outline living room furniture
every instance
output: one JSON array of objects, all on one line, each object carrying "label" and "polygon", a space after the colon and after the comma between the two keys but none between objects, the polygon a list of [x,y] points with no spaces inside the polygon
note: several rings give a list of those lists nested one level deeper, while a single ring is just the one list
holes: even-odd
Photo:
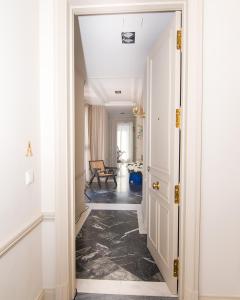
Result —
[{"label": "living room furniture", "polygon": [[116,186],[117,186],[116,175],[117,177],[117,168],[115,167],[106,167],[103,160],[91,160],[90,162],[89,160],[89,165],[90,171],[92,175],[90,181],[89,180],[89,185],[91,185],[95,177],[97,178],[98,184],[101,189],[101,178],[105,178],[105,182],[107,183],[108,179],[111,178],[112,178]]}]

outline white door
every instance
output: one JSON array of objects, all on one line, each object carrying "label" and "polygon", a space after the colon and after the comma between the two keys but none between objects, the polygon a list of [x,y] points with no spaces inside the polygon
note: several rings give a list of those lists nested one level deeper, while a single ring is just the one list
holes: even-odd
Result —
[{"label": "white door", "polygon": [[175,202],[175,187],[179,182],[179,139],[180,131],[176,127],[176,109],[180,107],[180,50],[177,50],[176,40],[177,32],[180,28],[181,14],[177,11],[168,25],[161,34],[157,42],[152,49],[148,58],[148,88],[149,92],[148,101],[148,149],[148,163],[149,167],[148,178],[148,247],[158,266],[171,292],[177,294],[177,279],[173,274],[173,262],[178,256],[178,206]]}]

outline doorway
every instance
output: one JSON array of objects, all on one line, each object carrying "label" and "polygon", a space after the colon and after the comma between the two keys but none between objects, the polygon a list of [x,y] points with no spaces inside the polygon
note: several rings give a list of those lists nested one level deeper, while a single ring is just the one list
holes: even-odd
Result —
[{"label": "doorway", "polygon": [[[201,64],[202,60],[201,43],[201,30],[202,2],[200,1],[196,7],[193,3],[174,1],[169,4],[160,1],[158,4],[140,3],[142,4],[129,3],[129,5],[120,4],[116,7],[110,4],[105,6],[96,4],[95,6],[78,5],[70,8],[70,32],[72,33],[73,15],[81,15],[101,13],[137,12],[152,11],[172,11],[179,10],[183,11],[183,20],[185,31],[183,31],[183,48],[187,50],[183,56],[183,71],[182,86],[183,102],[187,108],[188,114],[184,114],[184,107],[183,110],[183,127],[187,125],[191,124],[187,132],[183,132],[182,141],[185,149],[189,149],[188,154],[188,160],[186,160],[185,151],[181,152],[181,156],[184,162],[182,165],[182,196],[184,200],[181,204],[182,216],[181,214],[180,230],[182,238],[180,241],[180,256],[182,263],[180,270],[180,278],[179,285],[180,299],[184,296],[185,299],[191,298],[193,294],[197,296],[198,286],[198,256],[199,240],[198,236],[199,228],[200,179],[200,157],[201,133],[200,129],[201,119],[201,83]],[[73,218],[74,212],[72,204],[69,213],[67,213],[65,202],[65,185],[61,184],[64,178],[68,178],[67,174],[63,173],[60,179],[58,172],[56,175],[60,184],[59,187],[58,197],[60,202],[56,209],[57,220],[61,216],[61,222],[57,222],[57,228],[64,229],[62,220],[69,220],[69,226],[73,228]],[[64,293],[67,294],[67,288],[65,288],[65,278],[69,275],[63,270],[66,270],[66,257],[61,256],[61,260],[58,260],[57,267],[59,271],[57,278],[57,282],[59,282],[59,292],[64,287]],[[72,252],[70,250],[69,261],[71,262],[70,269],[70,293],[73,295],[75,284],[74,279],[75,275],[74,268],[74,236],[70,233]],[[65,242],[68,235],[67,231],[62,231],[62,235],[57,238],[58,249],[62,249],[63,253],[67,253]],[[58,41],[62,45],[57,54],[57,62],[64,72],[64,62],[61,55],[65,48],[65,38]],[[58,142],[63,145],[59,154],[59,165],[63,171],[65,161],[62,153],[65,148],[63,132],[59,130],[61,140]],[[57,72],[58,83],[59,89],[64,92],[58,95],[64,101],[65,86],[62,85],[64,73]],[[61,23],[56,29],[60,36],[64,29],[66,22],[58,10],[56,14]],[[61,110],[60,126],[64,126],[66,110]],[[73,141],[71,132],[70,134],[70,161],[72,161]],[[70,199],[74,200],[72,185],[72,180],[70,183]],[[71,46],[73,45],[70,34],[70,61],[72,63]],[[73,167],[71,162],[69,178],[71,178]],[[72,64],[70,63],[70,80],[72,72]],[[186,102],[187,97],[196,100]],[[71,107],[70,109],[70,119],[73,121]],[[62,12],[66,9],[62,7]],[[191,210],[191,214],[186,213]],[[72,99],[69,104],[72,105]],[[192,199],[196,199],[193,203]],[[195,63],[197,59],[197,66]]]},{"label": "doorway", "polygon": [[[91,178],[86,182],[84,204],[80,217],[76,241],[76,258],[77,284],[79,292],[91,292],[97,279],[102,287],[111,284],[105,280],[112,280],[116,282],[128,281],[126,289],[121,288],[121,293],[135,293],[129,287],[139,281],[138,291],[143,295],[150,296],[148,283],[157,286],[155,296],[177,295],[177,277],[173,272],[172,253],[178,255],[178,227],[171,224],[178,224],[178,214],[172,212],[177,208],[170,204],[168,214],[175,217],[162,219],[162,206],[152,207],[153,170],[158,159],[154,153],[162,152],[165,166],[170,163],[164,150],[169,146],[167,141],[175,137],[175,133],[168,131],[165,114],[170,114],[170,119],[176,118],[168,108],[174,104],[177,97],[180,103],[180,59],[176,70],[168,56],[181,57],[172,33],[181,28],[179,12],[164,13],[127,14],[111,15],[81,16],[75,19],[75,26],[79,26],[81,46],[75,46],[75,62],[82,47],[81,66],[85,65],[86,71],[80,76],[76,76],[80,69],[76,68],[75,95],[77,96],[78,87],[85,77],[84,98],[88,114],[88,124],[84,140],[89,140],[90,150],[90,156],[85,154],[85,167],[89,163]],[[141,202],[135,206],[129,203],[133,195],[131,185],[143,185],[145,206]],[[128,178],[129,186],[124,199],[124,206],[120,202],[116,207],[115,198],[119,199],[122,192],[117,186]],[[167,46],[171,41],[171,46],[164,51],[157,49],[161,59],[153,60],[152,53],[160,42]],[[124,106],[133,106],[132,111],[124,121],[119,117]],[[137,139],[142,142],[140,154],[135,151],[138,144],[133,142],[133,131]],[[154,98],[154,80],[157,86],[163,86],[159,91],[160,99]],[[155,130],[153,120],[155,116],[153,112],[158,113],[158,124],[160,135]],[[115,107],[115,118],[109,118],[109,112],[105,107]],[[164,196],[168,203],[174,202],[173,194],[166,192]],[[170,177],[179,177],[179,168],[171,170]],[[76,187],[76,208],[79,207],[79,192]],[[179,157],[179,144],[175,149],[174,157]],[[160,173],[158,177],[162,186],[165,181]],[[158,74],[151,73],[153,67],[158,69]],[[158,139],[164,139],[167,134],[167,140],[158,144]],[[110,185],[108,178],[113,179],[115,186]],[[153,229],[153,222],[157,227],[161,227],[160,231]],[[170,246],[167,231],[173,239]],[[76,126],[75,136],[77,140],[79,133]],[[158,104],[165,97],[166,104]],[[103,45],[96,49],[100,39]],[[80,116],[75,114],[75,124]],[[145,218],[145,226],[139,223]],[[135,159],[137,155],[141,156],[140,161]],[[143,130],[147,133],[143,140]],[[107,168],[110,160],[113,165]],[[171,75],[178,69],[175,77]],[[84,213],[84,222],[80,219]],[[179,95],[174,95],[177,88]],[[140,288],[143,281],[145,288]],[[167,261],[164,269],[162,263]],[[128,119],[135,117],[134,122]],[[79,151],[76,147],[76,158]],[[171,38],[165,38],[169,33]],[[146,161],[141,161],[145,155]],[[147,61],[151,60],[151,67]],[[139,200],[143,196],[138,194]],[[117,55],[119,61],[115,62]],[[106,181],[101,183],[101,178]],[[98,30],[94,24],[98,24]],[[159,193],[159,199],[163,198]],[[129,173],[123,171],[128,169]]]}]

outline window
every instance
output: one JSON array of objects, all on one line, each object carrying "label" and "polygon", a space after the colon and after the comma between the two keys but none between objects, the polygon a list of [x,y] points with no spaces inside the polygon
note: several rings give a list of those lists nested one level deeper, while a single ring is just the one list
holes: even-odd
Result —
[{"label": "window", "polygon": [[118,123],[117,126],[117,140],[118,158],[118,162],[129,162],[133,160],[133,123],[131,122],[128,122],[124,123]]}]

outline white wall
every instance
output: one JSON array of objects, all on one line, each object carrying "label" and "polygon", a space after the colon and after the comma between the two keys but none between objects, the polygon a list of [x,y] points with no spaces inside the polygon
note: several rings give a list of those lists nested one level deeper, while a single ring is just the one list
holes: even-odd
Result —
[{"label": "white wall", "polygon": [[200,294],[204,296],[240,296],[240,240],[239,236],[240,226],[240,143],[239,139],[240,135],[240,87],[239,83],[240,77],[240,24],[239,20],[240,2],[236,0],[205,0],[204,5],[204,42],[203,46],[204,56],[203,82],[204,86],[203,95],[203,115],[202,194],[201,238],[200,261]]},{"label": "white wall", "polygon": [[[54,80],[53,76],[54,72],[54,43],[53,4],[53,0],[41,0],[39,3],[40,16],[39,14],[40,56],[40,113],[41,135],[41,204],[43,212],[54,216],[55,212],[55,140],[55,111],[54,90]],[[42,224],[42,260],[43,282],[43,289],[51,289],[55,288],[56,274],[56,267],[55,254],[56,250],[55,239],[55,223],[53,218]]]},{"label": "white wall", "polygon": [[[10,1],[0,1],[0,30],[1,34],[0,61],[0,99],[1,103],[0,116],[0,136],[1,140],[0,157],[0,187],[0,218],[1,222],[0,231],[0,242],[1,246],[15,235],[26,224],[41,213],[40,180],[40,128],[39,87],[39,9],[37,0]],[[41,227],[39,226],[7,253],[0,258],[0,299],[9,300],[15,299],[24,300],[31,300],[35,298],[42,288],[41,249]],[[25,171],[32,168],[34,172],[35,182],[30,186],[25,186],[24,177]],[[25,154],[28,141],[32,141],[33,151],[33,157],[27,159]]]},{"label": "white wall", "polygon": [[84,193],[85,185],[85,176],[84,153],[84,123],[85,119],[84,94],[84,87],[86,74],[85,73],[85,64],[84,59],[81,39],[79,27],[78,17],[75,17],[74,24],[74,48],[75,78],[75,221],[79,220],[81,214],[85,209]]}]

